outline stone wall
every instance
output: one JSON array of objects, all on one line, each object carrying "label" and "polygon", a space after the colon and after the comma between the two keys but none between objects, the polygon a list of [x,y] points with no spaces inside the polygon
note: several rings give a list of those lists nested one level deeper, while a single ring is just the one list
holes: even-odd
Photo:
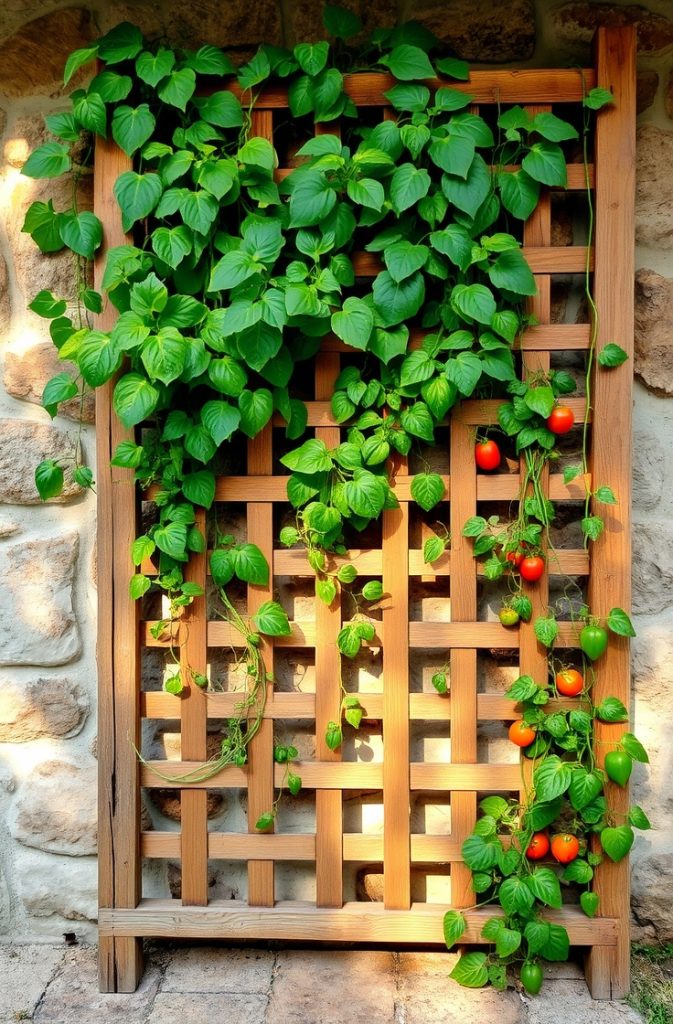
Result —
[{"label": "stone wall", "polygon": [[[243,60],[259,41],[290,43],[321,34],[320,5],[312,0],[261,0],[223,4],[215,0],[138,0],[114,4],[96,0],[85,8],[50,0],[4,0],[0,14],[0,391],[0,564],[4,584],[0,599],[0,940],[57,940],[65,930],[93,940],[96,902],[95,743],[95,577],[93,557],[95,498],[71,490],[58,502],[40,505],[32,480],[36,463],[80,442],[91,461],[94,454],[93,408],[88,404],[81,438],[72,419],[61,418],[52,425],[39,405],[42,388],[56,366],[45,324],[24,307],[41,287],[68,294],[73,269],[67,257],[41,257],[20,229],[27,204],[53,189],[20,177],[19,169],[29,150],[42,139],[42,115],[64,108],[59,82],[66,54],[126,17],[151,35],[164,33],[170,40],[197,44],[206,41],[233,48]],[[673,182],[673,14],[669,0],[649,0],[644,4],[546,0],[368,0],[349,0],[369,26],[412,16],[421,20],[471,62],[544,67],[587,60],[592,30],[599,24],[636,23],[639,42],[639,110],[636,301],[634,608],[638,636],[634,643],[635,729],[652,754],[652,767],[635,771],[634,797],[651,816],[655,829],[639,838],[633,853],[634,937],[673,941],[673,834],[668,824],[673,806],[666,781],[673,766],[668,732],[673,726],[673,490],[664,485],[673,472]],[[243,823],[241,803],[230,794],[211,800],[211,814],[231,828]],[[155,799],[148,816],[165,829],[180,813],[169,794]],[[359,871],[357,889],[371,898],[380,898],[376,869]],[[152,884],[179,890],[175,865],[158,865]],[[434,832],[447,826],[446,807],[417,808]],[[496,664],[487,668],[487,685],[502,690],[512,670]],[[495,760],[506,751],[501,738],[485,731],[481,739]],[[300,686],[311,686],[309,671],[288,661],[287,684],[302,675]],[[381,681],[374,663],[366,666],[361,688],[377,690]],[[380,821],[380,806],[360,806],[359,819]],[[444,743],[439,735],[421,741],[436,757]],[[174,742],[168,734],[155,738],[166,753]],[[239,869],[229,882],[232,895],[243,876]],[[560,316],[569,311],[567,297],[559,297]],[[447,614],[441,602],[434,604],[437,619]],[[425,677],[434,666],[422,664],[417,671]],[[429,880],[421,897],[433,898]],[[441,876],[433,890],[442,898]],[[82,202],[91,194],[84,182]]]}]

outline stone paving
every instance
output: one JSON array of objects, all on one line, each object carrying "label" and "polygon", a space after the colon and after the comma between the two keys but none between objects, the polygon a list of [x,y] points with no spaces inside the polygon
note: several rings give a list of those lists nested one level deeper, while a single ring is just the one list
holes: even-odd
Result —
[{"label": "stone paving", "polygon": [[541,995],[532,999],[511,987],[505,992],[463,990],[446,977],[456,957],[447,953],[424,953],[215,947],[203,945],[181,947],[167,944],[150,947],[145,974],[137,992],[130,995],[102,995],[97,991],[96,952],[94,947],[0,946],[0,1024],[32,1019],[37,1024],[343,1024],[542,1024],[563,1020],[564,1024],[642,1024],[642,1018],[623,1002],[593,1002],[576,964],[550,966]]}]

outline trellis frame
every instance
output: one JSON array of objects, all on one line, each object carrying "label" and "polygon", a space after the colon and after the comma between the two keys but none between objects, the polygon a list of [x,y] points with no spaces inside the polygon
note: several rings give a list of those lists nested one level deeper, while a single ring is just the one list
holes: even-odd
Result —
[{"label": "trellis frame", "polygon": [[[433,575],[451,576],[451,623],[408,622],[408,576],[428,573],[420,552],[408,546],[410,483],[404,464],[396,466],[395,489],[401,509],[384,513],[382,551],[351,552],[360,573],[383,576],[384,589],[393,596],[374,644],[383,646],[385,693],[366,695],[366,717],[383,720],[384,737],[396,754],[379,764],[342,763],[322,742],[326,722],[334,713],[340,607],[317,604],[317,623],[294,623],[292,635],[275,644],[316,647],[317,694],[269,692],[264,724],[252,745],[247,769],[228,768],[207,787],[249,787],[249,834],[207,833],[206,784],[181,786],[182,833],[140,833],[140,788],[164,785],[134,754],[143,717],[181,720],[183,762],[161,762],[161,770],[178,774],[205,758],[206,719],[232,714],[235,694],[193,692],[184,701],[163,693],[141,693],[140,645],[154,642],[128,595],[131,541],[137,533],[138,503],[131,473],[108,465],[117,443],[129,436],[111,413],[111,386],[97,392],[99,617],[98,634],[99,728],[99,974],[101,991],[133,992],[142,976],[142,937],[247,938],[441,944],[443,909],[439,904],[410,904],[410,864],[452,862],[453,906],[470,906],[469,873],[460,862],[460,846],[476,818],[476,791],[520,789],[519,766],[476,765],[476,721],[514,719],[513,704],[496,694],[476,694],[476,651],[483,647],[513,647],[517,641],[497,623],[476,622],[476,566],[459,528],[481,500],[515,499],[519,476],[475,476],[470,429],[494,421],[498,402],[466,401],[451,415],[450,448],[454,494],[448,490],[453,547],[433,568]],[[635,38],[631,29],[611,28],[597,31],[595,70],[476,71],[465,87],[478,103],[519,103],[535,106],[579,100],[594,83],[612,89],[616,102],[599,115],[595,141],[595,198],[594,291],[600,314],[598,347],[614,338],[632,356],[633,327],[633,210],[635,146]],[[591,480],[612,487],[619,499],[589,557],[584,551],[561,552],[559,570],[589,576],[589,604],[597,616],[630,604],[630,437],[632,361],[616,370],[594,374]],[[629,989],[629,866],[626,862],[601,864],[595,875],[601,915],[591,921],[573,907],[547,915],[567,926],[572,944],[587,946],[587,979],[595,998],[622,997]],[[299,768],[306,788],[316,787],[317,835],[253,835],[255,818],[270,805],[274,784],[273,719],[315,719],[318,759]],[[547,366],[553,350],[589,348],[589,325],[549,325],[550,274],[584,270],[584,248],[551,249],[549,200],[545,199],[525,227],[524,246],[539,287],[535,310],[541,325],[528,331],[523,343],[530,365]],[[248,445],[248,476],[218,479],[217,501],[246,500],[255,475],[255,501],[248,501],[248,537],[263,549],[274,575],[310,574],[301,552],[273,551],[272,504],[285,499],[285,478],[272,476],[270,426]],[[126,241],[112,193],[113,182],[128,166],[127,157],[110,142],[97,141],[93,207],[103,223],[106,248]],[[451,699],[408,691],[409,652],[415,647],[451,648]],[[342,790],[369,787],[384,791],[384,837],[342,833]],[[415,789],[451,792],[453,832],[448,836],[410,835],[409,793]],[[327,403],[343,347],[331,340],[316,360],[316,401],[309,404],[309,424],[329,446],[339,440]],[[409,764],[409,722],[451,719],[453,761],[449,764]],[[317,904],[274,902],[273,873],[275,860],[316,861]],[[384,903],[342,903],[342,860],[384,861]],[[248,860],[249,902],[207,901],[207,857]],[[182,857],[182,900],[141,899],[142,856]],[[203,598],[191,607],[184,659],[198,672],[205,668],[206,646],[232,641],[227,623],[206,623]],[[597,702],[610,693],[629,705],[629,642],[612,636],[594,689]],[[347,78],[347,89],[359,105],[386,106],[382,94],[393,82],[388,76],[365,74]],[[271,138],[273,110],[287,105],[282,89],[264,90],[254,110],[254,132]],[[520,624],[520,671],[546,673],[545,658],[529,625]],[[626,727],[595,723],[599,762]],[[582,497],[584,488],[551,475],[547,483],[552,500]],[[477,943],[489,909],[467,911],[466,943]],[[609,806],[620,813],[628,807],[628,793],[610,785]],[[206,556],[193,557],[189,578],[205,583]],[[584,167],[569,167],[569,188],[584,189]],[[356,262],[360,275],[376,273],[375,260],[363,253]],[[249,587],[250,614],[272,591]],[[571,624],[562,624],[560,646],[577,646]],[[115,311],[108,305],[98,324],[109,329]],[[545,606],[545,590],[530,589],[537,608]],[[569,400],[579,420],[584,414],[584,400]],[[101,285],[104,252],[96,263],[96,284]],[[268,644],[264,655],[271,668],[274,646]]]}]

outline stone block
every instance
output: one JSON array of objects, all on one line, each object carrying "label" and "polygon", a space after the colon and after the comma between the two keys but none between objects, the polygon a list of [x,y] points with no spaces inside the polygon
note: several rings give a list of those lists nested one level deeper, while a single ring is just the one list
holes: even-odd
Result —
[{"label": "stone block", "polygon": [[[40,423],[26,420],[0,419],[0,503],[24,505],[38,505],[42,503],[34,481],[35,470],[40,462],[46,459],[58,460],[74,456],[76,449],[75,437],[48,423]],[[82,489],[73,482],[66,473],[64,489],[61,496],[50,501],[63,502],[82,494]]]},{"label": "stone block", "polygon": [[635,285],[635,315],[634,350],[635,373],[651,391],[664,395],[673,395],[673,280],[648,269],[641,269],[636,272]]},{"label": "stone block", "polygon": [[636,201],[635,214],[636,242],[645,246],[669,250],[673,248],[673,179],[670,173],[670,168],[673,161],[673,132],[662,129],[652,124],[646,124],[637,129],[636,152]]},{"label": "stone block", "polygon": [[535,43],[535,10],[532,0],[512,0],[505,4],[492,0],[482,0],[478,3],[468,0],[445,0],[434,3],[427,1],[419,3],[409,0],[404,13],[405,18],[417,20],[429,29],[461,58],[472,62],[501,64],[529,59],[533,54]]},{"label": "stone block", "polygon": [[0,637],[0,665],[34,665],[45,666],[66,664],[80,654],[81,646],[80,637],[73,602],[73,586],[79,547],[79,536],[75,531],[9,545],[0,551],[0,571],[4,580],[2,614],[4,624]]},{"label": "stone block", "polygon": [[28,22],[0,45],[0,92],[10,97],[16,97],[61,92],[64,66],[68,55],[74,50],[87,46],[96,34],[90,12],[82,7],[61,9]]},{"label": "stone block", "polygon": [[17,889],[27,914],[36,917],[46,918],[54,916],[69,921],[95,921],[97,917],[97,866],[95,858],[91,857],[64,860],[46,852],[29,851],[16,858],[16,879]]},{"label": "stone block", "polygon": [[[146,1024],[174,1024],[177,1018],[184,1024],[214,1024],[214,1022],[235,1022],[235,1024],[265,1024],[268,999],[266,995],[248,995],[185,993],[167,993],[159,992]],[[298,1019],[285,1016],[283,1024],[298,1024]]]},{"label": "stone block", "polygon": [[89,698],[79,685],[66,678],[38,678],[27,682],[6,680],[0,681],[0,743],[15,743],[26,742],[45,737],[59,738],[73,736],[81,730],[90,710]]},{"label": "stone block", "polygon": [[11,314],[11,310],[7,264],[3,257],[0,254],[0,341],[5,336],[9,328]]},{"label": "stone block", "polygon": [[[71,372],[74,378],[78,374],[71,363],[59,360],[57,348],[50,342],[44,342],[32,346],[19,352],[8,350],[5,356],[3,381],[6,392],[15,398],[41,406],[44,387],[49,380],[58,373]],[[95,419],[95,394],[88,388],[82,404],[79,397],[59,405],[59,415],[78,421],[80,417],[84,423],[93,423]]]},{"label": "stone block", "polygon": [[46,852],[73,856],[89,856],[96,854],[97,842],[96,802],[93,797],[96,791],[96,766],[81,766],[61,760],[50,760],[37,765],[24,779],[15,803],[11,832],[14,838],[23,844]]},{"label": "stone block", "polygon": [[0,950],[0,1019],[4,1021],[19,1020],[31,1017],[53,975],[64,956],[63,948],[55,948],[47,946],[13,946],[1,945]]},{"label": "stone block", "polygon": [[673,44],[673,20],[637,4],[625,5],[617,3],[598,3],[591,0],[573,0],[552,9],[549,16],[556,44],[561,54],[581,56],[583,60],[589,56],[591,40],[597,28],[604,26],[636,26],[638,53],[642,55],[655,55],[668,50]]},{"label": "stone block", "polygon": [[267,993],[271,985],[275,954],[267,950],[215,948],[201,946],[180,951],[173,955],[167,966],[162,984],[162,992],[185,992],[259,994]]},{"label": "stone block", "polygon": [[[655,99],[659,84],[659,76],[657,72],[653,70],[644,70],[637,73],[636,112],[638,116],[651,106]],[[670,112],[668,116],[673,116]]]},{"label": "stone block", "polygon": [[[269,1024],[339,1024],[347,1017],[349,1024],[393,1024],[395,1016],[396,989],[392,954],[385,952],[370,952],[365,955],[355,952],[339,952],[292,951],[278,953],[276,973],[266,1020]],[[292,1007],[291,1018],[288,1013],[288,1007]],[[347,990],[347,1006],[344,1001]]]}]

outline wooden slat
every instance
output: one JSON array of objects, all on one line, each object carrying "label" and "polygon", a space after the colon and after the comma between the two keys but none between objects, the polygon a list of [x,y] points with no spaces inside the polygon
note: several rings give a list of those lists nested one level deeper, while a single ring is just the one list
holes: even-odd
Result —
[{"label": "wooden slat", "polygon": [[[179,908],[174,901],[145,899],[136,910],[101,909],[98,924],[103,935],[169,938],[177,934],[186,939],[207,938],[214,942],[225,938],[246,939],[287,939],[303,941],[343,941],[344,934],[355,935],[360,943],[429,943],[444,947],[442,927],[444,913],[451,908],[438,904],[414,903],[408,911],[388,911],[379,903],[347,903],[340,909],[317,908],[309,903],[279,901],[274,908],[249,908],[241,901],[213,900],[207,908]],[[561,910],[545,910],[545,919],[564,926],[568,931],[571,943],[575,945],[612,946],[616,945],[620,923],[617,919],[588,919],[578,908],[568,907]],[[464,912],[468,926],[460,942],[483,944],[482,929],[487,919],[498,914],[497,908],[488,907]]]},{"label": "wooden slat", "polygon": [[[339,721],[342,695],[340,655],[335,641],[341,626],[341,598],[339,593],[329,607],[316,597],[315,606],[316,651],[315,662],[316,690],[316,755],[319,760],[340,762],[342,749],[330,750],[326,741],[326,732],[329,721]],[[340,907],[343,901],[342,833],[343,829],[342,793],[338,790],[331,792],[327,790],[316,793],[316,898],[318,907]],[[317,400],[328,400],[340,369],[340,359],[336,353],[322,353],[317,356],[315,366],[315,392]],[[317,428],[315,436],[324,442],[329,449],[340,444],[340,430],[335,426]]]},{"label": "wooden slat", "polygon": [[382,578],[384,592],[387,596],[383,613],[383,629],[387,638],[383,651],[383,675],[384,681],[383,726],[384,761],[383,779],[384,825],[384,903],[387,908],[407,909],[411,902],[410,848],[409,755],[409,650],[408,627],[409,584],[408,569],[409,513],[407,504],[384,512],[382,526]]},{"label": "wooden slat", "polygon": [[[521,250],[533,273],[558,274],[583,273],[586,267],[587,255],[586,247],[579,246],[559,247],[552,247],[550,241],[539,245],[525,244]],[[376,253],[362,252],[355,252],[352,257],[356,277],[375,277],[384,267],[383,261]],[[593,269],[593,253],[589,253],[590,265]]]},{"label": "wooden slat", "polygon": [[[96,390],[96,486],[98,497],[97,535],[98,579],[98,627],[97,650],[98,686],[98,884],[100,905],[134,908],[141,896],[140,884],[138,763],[130,744],[139,745],[139,725],[136,712],[140,686],[137,638],[137,608],[128,595],[128,581],[134,571],[130,556],[130,545],[136,534],[135,486],[132,471],[110,467],[110,459],[119,441],[132,438],[132,432],[124,430],[111,410],[112,382]],[[108,248],[126,243],[112,189],[116,178],[130,168],[130,161],[116,145],[99,137],[95,144],[94,209],[103,226],[104,240],[95,260],[94,284],[100,290]],[[142,944],[135,938],[100,937],[98,961],[100,990],[106,992],[133,992],[138,985],[143,969]],[[96,324],[101,330],[110,330],[118,313],[108,301]]]},{"label": "wooden slat", "polygon": [[[194,598],[192,605],[186,609],[184,627],[181,632],[185,639],[180,648],[180,660],[183,683],[188,689],[182,704],[181,729],[181,755],[184,760],[206,760],[208,756],[207,745],[207,706],[205,694],[191,679],[191,671],[207,674],[207,617],[206,600],[204,596]],[[184,905],[206,905],[208,900],[208,882],[207,795],[205,791],[184,791],[181,795],[181,898]],[[206,556],[205,552],[191,555],[186,578],[206,589]],[[195,525],[206,535],[205,510],[198,510]]]},{"label": "wooden slat", "polygon": [[[570,349],[585,350],[589,348],[590,334],[590,324],[572,324],[557,323],[549,325],[532,326],[514,341],[514,349],[540,348],[563,351]],[[327,335],[323,340],[322,351],[334,351],[353,354],[353,349],[342,342],[334,335]],[[420,347],[424,338],[431,331],[411,327],[410,332],[409,349],[415,349]]]},{"label": "wooden slat", "polygon": [[[596,132],[597,178],[596,203],[596,243],[597,267],[594,277],[594,295],[600,314],[597,347],[616,340],[630,357],[622,366],[608,373],[598,370],[593,375],[595,426],[592,439],[591,461],[593,478],[601,485],[611,486],[619,499],[617,506],[598,505],[595,511],[606,518],[606,529],[592,548],[592,572],[589,580],[588,601],[592,613],[604,617],[613,606],[630,609],[630,485],[633,343],[633,261],[635,166],[635,35],[633,28],[598,29],[597,44],[598,82],[612,91],[615,101],[598,116]],[[617,947],[609,956],[594,951],[587,959],[587,979],[595,998],[621,998],[628,993],[630,982],[629,943],[629,860],[614,864],[606,859],[595,874],[594,888],[600,898],[599,913],[622,920]],[[629,641],[611,634],[607,652],[597,666],[597,678],[592,693],[596,704],[608,695],[615,695],[629,708],[630,686]],[[595,722],[596,751],[599,762],[628,727]],[[608,783],[607,797],[610,809],[621,822],[629,804],[629,791]]]},{"label": "wooden slat", "polygon": [[[272,719],[315,720],[315,694],[292,692],[287,693],[275,693],[267,703],[265,715]],[[443,696],[441,700],[433,693],[409,693],[409,718],[413,720],[436,721],[450,720],[452,703],[450,695]],[[140,712],[142,717],[153,719],[180,719],[183,704],[180,698],[161,692],[145,692],[141,696]],[[479,720],[498,721],[510,721],[520,716],[519,705],[498,694],[477,694],[477,716]],[[208,718],[217,719],[234,715],[236,708],[236,695],[231,693],[213,693],[207,695]],[[364,720],[379,720],[383,718],[383,693],[357,693],[365,712]],[[544,707],[548,712],[579,708],[581,703],[564,699],[551,701]]]},{"label": "wooden slat", "polygon": [[[594,68],[581,69],[543,69],[471,71],[469,81],[465,83],[438,79],[429,80],[425,83],[432,89],[450,84],[451,88],[468,93],[477,103],[518,104],[533,102],[560,103],[581,102],[583,95],[582,77],[586,91],[591,89],[597,80]],[[344,90],[357,106],[388,107],[389,103],[384,94],[397,82],[392,75],[372,72],[344,76]],[[261,90],[256,99],[257,107],[273,109],[287,107],[287,90],[279,85]],[[250,92],[242,90],[233,82],[230,90],[250,103]]]}]

